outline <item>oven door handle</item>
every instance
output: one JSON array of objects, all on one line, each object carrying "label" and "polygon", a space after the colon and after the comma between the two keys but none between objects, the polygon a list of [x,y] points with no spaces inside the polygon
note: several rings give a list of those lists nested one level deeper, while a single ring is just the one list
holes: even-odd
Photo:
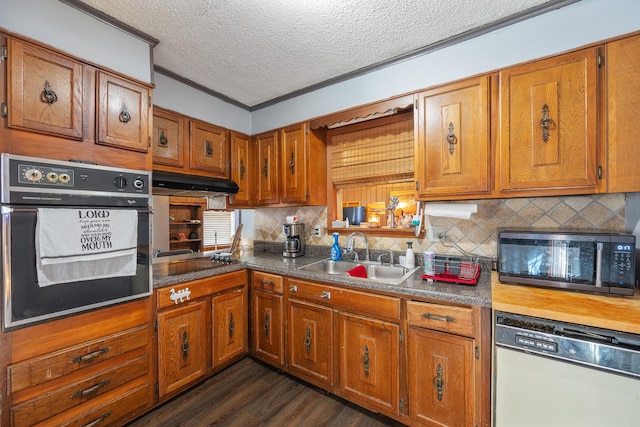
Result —
[{"label": "oven door handle", "polygon": [[602,261],[604,244],[599,241],[596,245],[596,268],[595,287],[602,287]]}]

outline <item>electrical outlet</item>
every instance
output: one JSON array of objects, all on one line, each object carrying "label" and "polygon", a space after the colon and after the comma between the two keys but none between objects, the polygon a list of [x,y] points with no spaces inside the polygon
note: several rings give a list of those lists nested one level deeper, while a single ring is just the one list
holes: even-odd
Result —
[{"label": "electrical outlet", "polygon": [[322,237],[322,226],[320,225],[315,225],[314,228],[314,236],[317,237]]},{"label": "electrical outlet", "polygon": [[440,242],[444,242],[446,233],[444,227],[440,226],[429,226],[427,229],[427,237],[429,242],[435,243]]}]

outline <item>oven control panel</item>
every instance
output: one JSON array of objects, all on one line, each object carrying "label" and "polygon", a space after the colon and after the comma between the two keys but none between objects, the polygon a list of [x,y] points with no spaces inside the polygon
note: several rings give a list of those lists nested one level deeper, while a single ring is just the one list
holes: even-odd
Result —
[{"label": "oven control panel", "polygon": [[0,162],[0,178],[1,203],[8,203],[58,205],[85,202],[89,198],[96,204],[119,206],[134,206],[149,205],[151,176],[150,172],[103,166],[91,164],[34,158],[3,153]]},{"label": "oven control panel", "polygon": [[18,182],[22,184],[39,184],[56,186],[61,187],[73,187],[75,174],[73,169],[54,167],[44,165],[24,164],[18,164]]}]

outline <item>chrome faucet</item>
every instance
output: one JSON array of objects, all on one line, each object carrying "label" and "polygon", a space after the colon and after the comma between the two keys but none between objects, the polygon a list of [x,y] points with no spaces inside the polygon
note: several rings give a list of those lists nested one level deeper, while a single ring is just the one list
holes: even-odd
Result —
[{"label": "chrome faucet", "polygon": [[[388,250],[388,254],[390,259],[390,265],[393,266],[394,264],[394,257],[393,252],[392,250]],[[385,254],[383,253],[378,256],[377,260],[380,264],[384,263],[382,261],[382,257],[387,254]]]},{"label": "chrome faucet", "polygon": [[366,256],[364,261],[370,262],[370,256],[368,244],[368,240],[365,234],[361,232],[357,231],[348,235],[345,242],[345,251],[349,254],[354,253],[354,261],[358,261],[357,253],[354,252],[353,247],[353,238],[356,236],[360,236],[363,240],[365,244]]}]

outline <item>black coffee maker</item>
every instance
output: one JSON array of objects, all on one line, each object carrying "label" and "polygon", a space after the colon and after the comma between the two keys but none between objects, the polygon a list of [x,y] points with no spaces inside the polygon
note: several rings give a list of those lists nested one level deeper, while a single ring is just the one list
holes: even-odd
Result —
[{"label": "black coffee maker", "polygon": [[300,223],[296,223],[294,224],[283,224],[283,233],[285,234],[286,238],[284,245],[283,257],[292,258],[303,256],[305,248],[304,228],[304,224]]}]

